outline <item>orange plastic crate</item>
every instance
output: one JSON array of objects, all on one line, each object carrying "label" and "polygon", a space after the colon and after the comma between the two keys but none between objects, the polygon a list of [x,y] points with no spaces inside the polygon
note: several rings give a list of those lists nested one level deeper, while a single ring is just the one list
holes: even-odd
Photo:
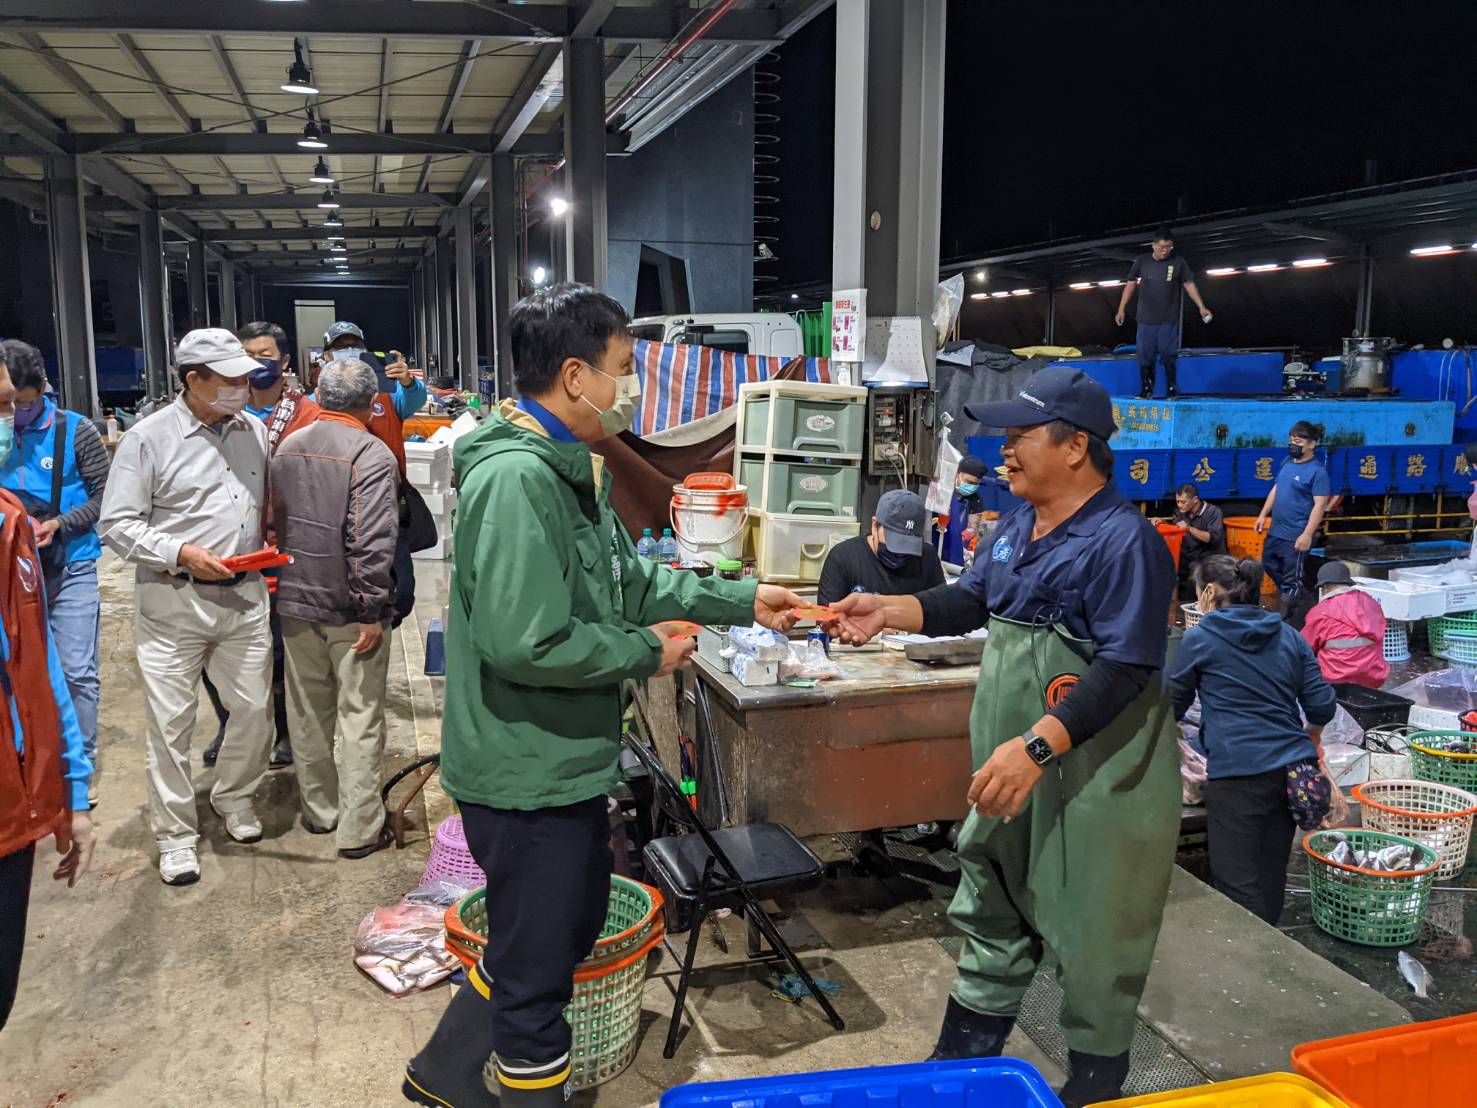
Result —
[{"label": "orange plastic crate", "polygon": [[1259,1076],[1162,1093],[1101,1103],[1091,1108],[1349,1108],[1342,1101],[1305,1079],[1286,1073],[1272,1073]]},{"label": "orange plastic crate", "polygon": [[1170,551],[1177,569],[1180,561],[1181,548],[1184,536],[1184,532],[1172,524],[1161,524],[1155,525],[1158,532],[1165,541]]},{"label": "orange plastic crate", "polygon": [[[1265,533],[1258,534],[1255,529],[1256,516],[1231,516],[1224,518],[1225,531],[1228,553],[1238,558],[1252,557],[1261,560],[1265,539]],[[1270,595],[1278,592],[1269,575],[1264,575],[1261,591],[1263,595]]]},{"label": "orange plastic crate", "polygon": [[1464,1015],[1303,1044],[1292,1051],[1294,1069],[1340,1097],[1352,1108],[1450,1108],[1477,1104],[1477,1012]]}]

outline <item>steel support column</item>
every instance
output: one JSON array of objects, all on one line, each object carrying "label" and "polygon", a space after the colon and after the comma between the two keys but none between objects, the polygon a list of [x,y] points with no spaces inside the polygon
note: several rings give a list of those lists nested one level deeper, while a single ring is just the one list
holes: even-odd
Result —
[{"label": "steel support column", "polygon": [[205,244],[201,240],[193,239],[187,245],[188,322],[191,330],[210,326]]},{"label": "steel support column", "polygon": [[1356,336],[1366,336],[1370,334],[1372,326],[1372,302],[1374,286],[1374,260],[1367,246],[1361,249],[1360,260],[1360,276],[1356,306],[1356,317],[1353,331]]},{"label": "steel support column", "polygon": [[565,101],[564,108],[565,174],[571,207],[567,220],[567,279],[606,287],[608,244],[605,148],[605,63],[603,39],[565,39],[563,54]]},{"label": "steel support column", "polygon": [[854,0],[837,6],[833,259],[833,289],[866,287],[869,316],[920,316],[926,351],[933,348],[932,308],[938,277],[946,0]]},{"label": "steel support column", "polygon": [[157,212],[140,213],[139,234],[139,282],[141,322],[148,396],[160,399],[170,394],[170,366],[173,354],[170,314],[167,299],[167,276],[164,260],[161,222]]},{"label": "steel support column", "polygon": [[218,272],[220,307],[220,326],[234,333],[238,328],[238,294],[235,263],[229,261],[221,261]]},{"label": "steel support column", "polygon": [[53,292],[55,347],[59,362],[62,399],[67,406],[90,415],[98,413],[90,295],[90,271],[86,230],[86,215],[79,160],[69,155],[46,158],[46,171],[50,264]]},{"label": "steel support column", "polygon": [[435,309],[438,330],[439,372],[441,376],[456,378],[458,371],[456,361],[455,303],[453,269],[453,243],[449,237],[437,240],[436,255],[437,283]]},{"label": "steel support column", "polygon": [[519,297],[519,271],[517,241],[517,189],[516,168],[511,154],[493,155],[489,191],[491,209],[492,255],[490,296],[493,310],[497,394],[499,398],[517,396],[513,381],[513,363],[508,318],[512,307]]},{"label": "steel support column", "polygon": [[85,206],[79,160],[76,156],[60,155],[46,157],[46,175],[50,256],[55,328],[55,346],[59,362],[62,404],[89,417],[99,414],[90,297],[90,280]]},{"label": "steel support column", "polygon": [[425,337],[424,264],[423,261],[413,272],[411,276],[412,337],[413,354],[412,359],[416,365],[425,367],[427,350]]},{"label": "steel support column", "polygon": [[1046,313],[1044,343],[1048,345],[1055,345],[1056,319],[1056,306],[1057,286],[1055,280],[1048,280],[1045,290],[1046,296]]},{"label": "steel support column", "polygon": [[474,210],[471,206],[457,207],[454,218],[454,231],[456,255],[456,307],[457,351],[456,371],[462,390],[474,392],[478,391],[478,335],[476,313],[476,265],[474,253]]}]

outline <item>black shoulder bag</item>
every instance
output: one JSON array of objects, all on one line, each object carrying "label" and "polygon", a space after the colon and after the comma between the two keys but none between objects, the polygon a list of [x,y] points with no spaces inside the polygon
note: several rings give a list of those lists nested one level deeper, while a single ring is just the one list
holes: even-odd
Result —
[{"label": "black shoulder bag", "polygon": [[[63,483],[67,425],[67,413],[58,406],[54,423],[54,448],[52,460],[50,500],[45,502],[24,491],[17,491],[15,494],[31,517],[40,523],[59,517]],[[50,578],[60,573],[66,565],[66,544],[59,530],[47,546],[38,548],[37,553],[44,575]]]}]

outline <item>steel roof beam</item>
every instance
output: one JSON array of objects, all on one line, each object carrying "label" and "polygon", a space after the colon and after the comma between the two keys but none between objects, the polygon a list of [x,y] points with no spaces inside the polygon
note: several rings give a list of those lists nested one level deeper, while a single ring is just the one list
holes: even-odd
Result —
[{"label": "steel roof beam", "polygon": [[[322,252],[315,250],[280,250],[230,250],[226,252],[229,259],[236,262],[271,263],[309,263],[321,266],[326,263]],[[419,248],[378,248],[347,252],[341,256],[351,265],[356,260],[387,260],[405,257],[419,257]]]},{"label": "steel roof beam", "polygon": [[37,33],[22,33],[18,37],[29,46],[52,73],[79,95],[96,111],[121,132],[130,132],[134,130],[134,121],[123,116]]},{"label": "steel roof beam", "polygon": [[136,44],[131,35],[119,34],[113,36],[119,47],[143,77],[150,83],[153,90],[182,127],[190,131],[198,131],[201,125],[199,118],[191,117],[141,49]]},{"label": "steel roof beam", "polygon": [[[33,32],[90,31],[164,34],[278,36],[331,35],[335,37],[470,37],[527,42],[548,42],[571,36],[587,15],[587,6],[578,4],[527,4],[481,0],[475,4],[427,3],[414,0],[375,0],[371,19],[362,0],[315,0],[310,4],[189,4],[171,0],[9,0],[0,11],[0,30]],[[670,42],[691,19],[692,8],[614,7],[606,16],[599,30],[608,42]],[[775,8],[731,11],[707,37],[711,41],[765,46],[779,41],[786,26],[800,25],[813,14],[800,3]]]},{"label": "steel roof beam", "polygon": [[[334,155],[486,155],[492,153],[492,138],[487,134],[377,134],[335,130],[329,138],[330,148],[317,153],[297,146],[298,132],[250,132],[144,133],[126,134],[61,132],[39,107],[32,105],[29,114],[6,109],[7,97],[19,97],[19,93],[8,93],[0,77],[0,116],[14,116],[17,125],[8,126],[0,119],[0,130],[16,133],[22,140],[0,141],[0,156],[33,156],[38,153],[246,156],[250,157]],[[508,152],[518,156],[557,156],[563,149],[559,134],[523,134]],[[607,153],[627,153],[628,137],[620,131],[607,135]],[[280,169],[274,163],[273,169],[281,179]]]},{"label": "steel roof beam", "polygon": [[[22,93],[4,77],[0,75],[0,132],[7,131],[18,135],[42,153],[58,155],[71,152],[63,144],[66,137],[54,119],[41,107]],[[0,154],[31,154],[35,151],[0,150]]]},{"label": "steel roof beam", "polygon": [[1347,236],[1331,230],[1310,227],[1304,224],[1286,221],[1264,221],[1261,225],[1264,229],[1285,234],[1292,237],[1332,243],[1347,243],[1351,241]]},{"label": "steel roof beam", "polygon": [[[160,211],[170,212],[284,210],[317,210],[318,196],[306,193],[159,195],[154,198]],[[450,194],[422,193],[345,193],[338,196],[343,210],[378,208],[440,208],[455,207],[457,197]],[[106,202],[88,201],[99,211],[119,210]],[[96,165],[108,164],[97,160]]]},{"label": "steel roof beam", "polygon": [[378,238],[392,238],[421,239],[433,237],[436,228],[412,226],[408,228],[374,224],[367,226],[347,226],[337,229],[327,229],[320,227],[293,227],[208,229],[203,232],[203,239],[208,242],[297,241],[317,241],[331,236],[349,241]]}]

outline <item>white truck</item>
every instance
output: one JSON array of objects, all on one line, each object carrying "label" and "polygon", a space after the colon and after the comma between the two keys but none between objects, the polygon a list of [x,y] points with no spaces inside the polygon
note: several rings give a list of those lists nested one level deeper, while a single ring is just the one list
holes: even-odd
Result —
[{"label": "white truck", "polygon": [[633,321],[630,330],[636,338],[662,342],[704,346],[739,353],[772,356],[799,356],[803,354],[803,336],[799,323],[789,314],[777,313],[717,313],[643,317]]}]

